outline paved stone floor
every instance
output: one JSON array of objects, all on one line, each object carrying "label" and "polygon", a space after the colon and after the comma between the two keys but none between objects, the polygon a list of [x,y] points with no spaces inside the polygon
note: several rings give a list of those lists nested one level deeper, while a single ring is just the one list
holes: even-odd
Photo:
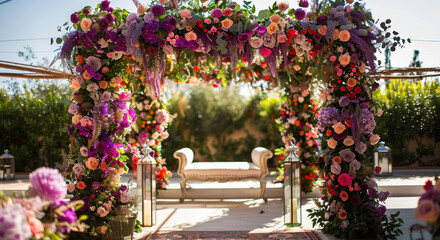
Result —
[{"label": "paved stone floor", "polygon": [[[167,190],[159,192],[157,208],[158,223],[153,228],[145,228],[142,234],[136,234],[137,239],[141,239],[149,233],[156,231],[236,231],[267,232],[287,229],[283,225],[282,211],[282,184],[273,184],[274,175],[268,178],[268,188],[266,196],[270,199],[267,203],[258,198],[259,183],[253,180],[224,183],[216,183],[197,181],[190,181],[187,186],[187,197],[184,203],[179,203],[180,194],[179,177],[175,174],[170,180],[170,184]],[[410,240],[409,229],[411,225],[422,222],[415,219],[414,209],[416,208],[418,199],[424,191],[422,187],[427,179],[431,179],[440,174],[440,168],[430,170],[395,170],[392,177],[382,177],[377,179],[380,190],[387,190],[391,192],[390,198],[385,202],[389,214],[399,210],[404,221],[402,230],[405,234],[397,239],[401,240]],[[9,195],[14,191],[23,191],[29,188],[29,182],[26,175],[18,175],[17,180],[0,182],[0,189]],[[313,229],[312,223],[304,210],[316,207],[312,201],[320,196],[318,190],[303,196],[303,224],[302,229]],[[129,175],[123,177],[123,181],[128,181]],[[323,239],[334,239],[329,236],[323,236]]]}]

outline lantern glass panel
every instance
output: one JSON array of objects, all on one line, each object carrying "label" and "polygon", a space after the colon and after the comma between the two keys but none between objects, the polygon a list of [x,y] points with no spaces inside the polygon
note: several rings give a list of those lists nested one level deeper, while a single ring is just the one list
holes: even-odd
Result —
[{"label": "lantern glass panel", "polygon": [[301,163],[299,158],[296,154],[296,147],[291,147],[289,156],[287,156],[284,162],[284,217],[285,225],[291,227],[300,226],[302,221],[301,210],[301,188],[300,167]]}]

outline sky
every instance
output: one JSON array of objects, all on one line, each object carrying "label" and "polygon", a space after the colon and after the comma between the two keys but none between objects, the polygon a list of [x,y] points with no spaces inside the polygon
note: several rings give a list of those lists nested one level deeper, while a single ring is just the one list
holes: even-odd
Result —
[{"label": "sky", "polygon": [[[61,33],[57,31],[57,27],[70,20],[70,14],[81,9],[87,5],[94,6],[100,1],[94,0],[0,0],[0,10],[0,60],[19,62],[25,62],[24,59],[18,57],[17,52],[24,50],[23,46],[30,46],[36,54],[39,59],[46,57],[52,60],[55,56],[59,45],[50,45],[50,37],[60,37]],[[411,60],[415,49],[420,50],[420,59],[425,67],[439,67],[440,63],[437,58],[440,57],[440,28],[435,18],[440,8],[440,0],[363,0],[366,4],[367,8],[371,9],[374,18],[384,20],[388,18],[392,20],[392,29],[398,32],[402,38],[412,38],[412,44],[406,44],[405,48],[396,50],[391,56],[391,63],[393,67],[407,67]],[[124,8],[131,12],[135,11],[135,7],[131,0],[112,0],[110,6]],[[258,0],[253,2],[256,6],[258,11],[272,5],[274,1],[270,0]],[[287,0],[293,8],[297,6],[298,0]],[[378,58],[383,60],[383,54],[379,53]],[[150,1],[139,1],[148,4]],[[40,39],[38,40],[22,40],[24,39]]]}]

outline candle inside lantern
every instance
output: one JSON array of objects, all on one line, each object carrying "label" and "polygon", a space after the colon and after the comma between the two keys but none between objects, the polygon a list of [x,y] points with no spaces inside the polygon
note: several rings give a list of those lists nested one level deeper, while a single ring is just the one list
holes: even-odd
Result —
[{"label": "candle inside lantern", "polygon": [[297,201],[296,199],[292,199],[291,202],[291,213],[292,224],[299,223],[298,221],[298,217],[297,210],[298,210],[297,205]]},{"label": "candle inside lantern", "polygon": [[152,226],[151,219],[151,200],[144,200],[142,212],[143,212],[143,225],[146,226]]}]

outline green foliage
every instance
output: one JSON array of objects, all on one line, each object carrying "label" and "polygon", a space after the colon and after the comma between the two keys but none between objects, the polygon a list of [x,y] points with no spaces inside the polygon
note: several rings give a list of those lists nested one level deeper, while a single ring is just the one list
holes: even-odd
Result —
[{"label": "green foliage", "polygon": [[45,85],[39,84],[30,91],[25,88],[25,93],[9,96],[4,90],[0,94],[0,117],[0,150],[10,149],[11,153],[15,158],[17,171],[29,171],[43,165],[54,167],[56,163],[60,163],[64,160],[61,154],[63,150],[67,154],[67,146],[69,141],[69,137],[66,130],[66,124],[71,120],[67,113],[69,105],[66,88],[61,87],[54,85]]},{"label": "green foliage", "polygon": [[[388,83],[385,90],[375,92],[374,96],[384,113],[377,121],[376,131],[386,143],[393,151],[393,163],[399,165],[412,164],[417,162],[420,165],[427,165],[421,158],[425,156],[432,156],[437,145],[440,141],[440,128],[438,121],[440,118],[440,80],[422,82],[402,81],[396,80]],[[413,153],[408,150],[409,141],[415,140],[417,147],[417,152]],[[424,137],[432,138],[436,141],[434,145],[427,145],[421,142]]]},{"label": "green foliage", "polygon": [[[249,99],[240,94],[240,87],[230,87],[218,88],[193,86],[174,93],[169,102],[169,112],[176,116],[168,130],[171,137],[163,145],[163,155],[167,160],[168,166],[175,168],[177,164],[172,155],[178,148],[189,147],[198,152],[200,159],[208,161],[241,161],[248,160],[252,149],[257,146],[263,146],[269,148],[277,147],[282,144],[275,121],[280,103],[280,99],[275,97],[266,98],[266,96],[257,93]],[[246,130],[244,136],[232,139],[230,135],[239,130],[243,129],[247,124],[264,136],[261,140]],[[211,146],[208,139],[214,139]]]}]

